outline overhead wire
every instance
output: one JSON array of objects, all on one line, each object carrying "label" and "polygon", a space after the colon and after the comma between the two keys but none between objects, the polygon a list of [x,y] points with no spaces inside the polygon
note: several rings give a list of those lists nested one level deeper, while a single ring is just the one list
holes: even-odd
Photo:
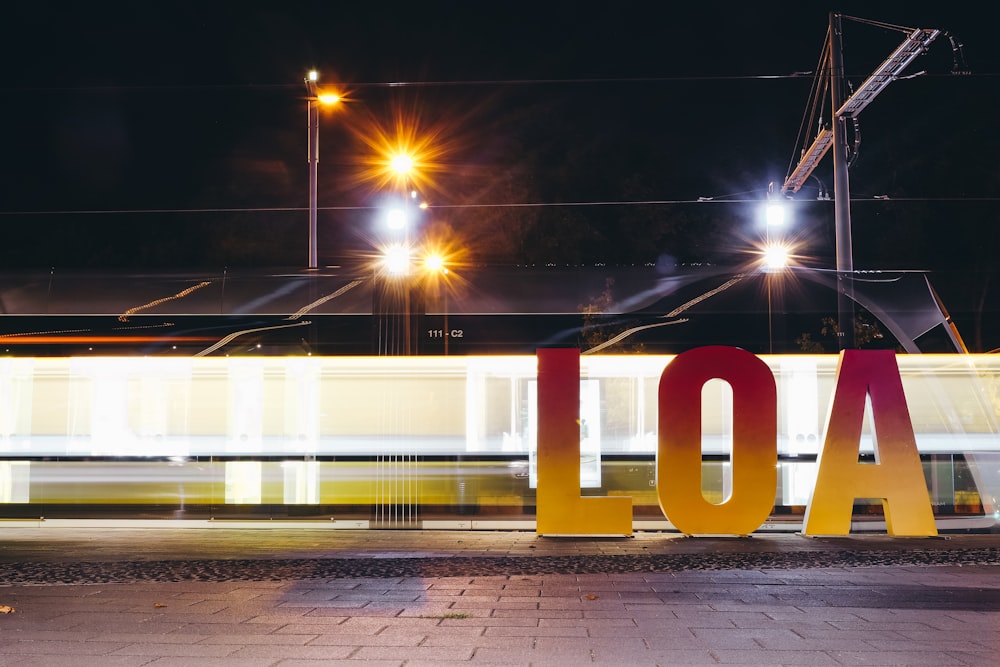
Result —
[{"label": "overhead wire", "polygon": [[[608,77],[533,79],[478,79],[411,81],[367,82],[329,81],[328,86],[349,88],[353,90],[368,88],[490,86],[605,84],[661,83],[679,82],[801,79],[818,73],[814,71],[794,71],[786,74],[755,74],[737,75],[733,74],[713,75],[642,77]],[[90,86],[0,87],[0,94],[41,95],[76,93],[119,93],[124,91],[143,92],[262,90],[299,90],[301,83],[247,84],[189,84]],[[970,76],[994,78],[1000,76],[1000,72],[961,72]],[[953,45],[957,61],[964,45],[956,41]],[[951,74],[929,74],[926,76],[950,76]]]},{"label": "overhead wire", "polygon": [[[760,203],[761,196],[746,196],[754,193],[749,192],[736,195],[723,195],[712,197],[642,200],[570,201],[562,202],[503,202],[436,204],[427,206],[429,210],[506,208],[589,207],[636,206],[655,206],[701,204],[737,204]],[[16,216],[77,215],[129,215],[244,213],[302,212],[309,210],[304,206],[291,207],[244,207],[168,209],[76,210],[0,211],[0,217]],[[891,197],[886,194],[851,198],[851,203],[879,202],[970,203],[991,203],[1000,202],[1000,197]],[[374,205],[344,205],[340,206],[318,206],[317,211],[373,211],[382,208]],[[798,199],[803,203],[812,200]],[[815,200],[827,201],[828,197]],[[765,192],[761,189],[753,192]]]},{"label": "overhead wire", "polygon": [[[702,81],[769,80],[802,78],[813,72],[796,71],[787,74],[707,75],[682,75],[651,77],[600,77],[578,78],[512,79],[480,79],[364,82],[330,81],[324,85],[354,89],[375,88],[431,87],[478,86],[559,85],[588,84],[617,84]],[[18,93],[47,94],[120,92],[124,91],[141,92],[234,90],[246,89],[269,90],[301,89],[301,83],[279,83],[275,84],[192,84],[90,86],[4,87],[0,87],[0,93],[14,92]]]},{"label": "overhead wire", "polygon": [[[534,79],[425,81],[364,82],[345,84],[353,88],[512,85],[526,85],[646,83],[681,81],[716,81],[802,78],[812,74],[809,103],[801,121],[796,148],[800,153],[808,148],[811,141],[810,125],[822,130],[823,108],[827,102],[829,86],[830,45],[829,28],[816,68],[812,71],[797,71],[789,74],[715,75],[616,78]],[[692,198],[633,201],[557,202],[522,202],[436,205],[430,208],[488,208],[659,205],[706,203],[731,203],[752,202],[758,199],[730,199],[747,193]],[[49,215],[106,215],[129,214],[301,212],[305,207],[214,207],[210,208],[184,208],[22,211],[0,211],[0,216]],[[215,85],[54,87],[38,88],[38,92],[103,92],[127,90],[139,91],[241,89],[289,89],[300,84],[239,84]],[[941,198],[893,198],[892,201],[996,201],[1000,198],[985,197]],[[843,15],[842,18],[887,29],[912,32],[915,28]],[[955,59],[955,67],[964,66],[963,45],[949,34]],[[323,206],[319,210],[375,210],[376,206]],[[855,146],[852,152],[856,158],[860,134],[859,128],[855,127]],[[787,174],[792,172],[799,159],[794,153]],[[1,93],[24,89],[0,88]],[[998,76],[986,72],[980,76]],[[851,201],[870,201],[866,198]]]},{"label": "overhead wire", "polygon": [[890,30],[893,30],[906,33],[911,33],[918,29],[916,28],[869,19],[845,15],[841,15],[842,19],[850,20],[859,23],[866,24]]}]

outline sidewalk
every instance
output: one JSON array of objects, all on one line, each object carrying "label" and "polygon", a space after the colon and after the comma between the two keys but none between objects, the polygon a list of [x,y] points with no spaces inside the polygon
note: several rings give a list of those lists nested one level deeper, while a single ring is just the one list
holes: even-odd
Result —
[{"label": "sidewalk", "polygon": [[736,664],[801,665],[997,665],[1000,646],[1000,535],[963,535],[940,539],[895,539],[879,535],[811,539],[791,534],[765,534],[747,538],[684,538],[672,533],[638,533],[631,539],[539,538],[529,532],[180,529],[27,528],[0,524],[0,604],[15,610],[0,616],[0,665],[355,665],[628,665]]}]

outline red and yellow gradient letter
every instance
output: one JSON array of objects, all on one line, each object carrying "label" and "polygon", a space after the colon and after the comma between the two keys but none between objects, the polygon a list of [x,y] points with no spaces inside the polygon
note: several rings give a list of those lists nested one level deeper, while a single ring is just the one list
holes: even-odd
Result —
[{"label": "red and yellow gradient letter", "polygon": [[540,535],[632,535],[631,497],[580,497],[580,352],[577,348],[538,349],[538,399],[536,532]]},{"label": "red and yellow gradient letter", "polygon": [[[732,347],[710,346],[690,350],[679,355],[666,366],[660,378],[658,400],[659,413],[658,430],[657,489],[660,507],[672,523],[684,534],[750,534],[766,521],[773,507],[777,480],[776,468],[777,410],[775,381],[772,373],[765,363],[748,351]],[[709,502],[702,493],[702,388],[710,379],[723,379],[731,385],[733,393],[732,496],[725,502],[717,505]]]},{"label": "red and yellow gradient letter", "polygon": [[[841,353],[837,371],[835,391],[829,414],[824,444],[818,459],[817,480],[805,514],[803,532],[807,535],[847,535],[850,530],[854,499],[881,497],[889,536],[935,536],[937,532],[894,352],[890,350],[846,350]],[[866,400],[870,396],[875,464],[858,463],[858,457]]]}]

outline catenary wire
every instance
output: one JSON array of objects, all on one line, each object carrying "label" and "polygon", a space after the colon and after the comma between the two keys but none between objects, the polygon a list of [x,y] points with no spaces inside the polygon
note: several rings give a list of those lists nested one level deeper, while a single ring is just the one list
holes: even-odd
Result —
[{"label": "catenary wire", "polygon": [[[368,88],[495,86],[572,85],[579,84],[630,84],[679,82],[801,79],[815,75],[815,71],[803,70],[783,74],[713,75],[646,77],[606,77],[551,79],[467,79],[459,80],[370,82],[331,81],[324,84],[334,88],[342,87],[354,90]],[[0,87],[0,94],[41,95],[76,93],[163,92],[190,91],[279,90],[300,90],[301,83],[248,84],[210,84],[192,85],[188,84],[92,86],[10,87]],[[964,78],[997,78],[1000,72],[963,72]],[[928,73],[927,77],[951,77],[953,73]],[[850,77],[859,77],[860,73],[844,75]]]},{"label": "catenary wire", "polygon": [[[717,197],[701,197],[694,199],[668,199],[624,201],[517,202],[465,203],[428,205],[428,209],[535,208],[550,207],[632,206],[703,204],[758,204],[762,201],[760,197],[724,199],[724,195]],[[234,207],[179,209],[63,210],[15,211],[0,211],[0,216],[86,215],[157,214],[236,213],[301,212],[309,210],[304,206],[292,207]],[[892,197],[880,196],[852,197],[851,203],[923,202],[928,203],[946,202],[959,203],[991,203],[1000,202],[1000,197]],[[319,206],[316,210],[329,211],[356,211],[379,210],[380,206],[366,205],[350,206]],[[808,199],[788,200],[793,203],[803,203],[820,200]]]}]

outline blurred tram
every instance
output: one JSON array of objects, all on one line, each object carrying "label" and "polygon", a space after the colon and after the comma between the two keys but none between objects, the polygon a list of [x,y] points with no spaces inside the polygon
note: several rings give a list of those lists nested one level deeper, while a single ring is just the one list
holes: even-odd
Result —
[{"label": "blurred tram", "polygon": [[[657,504],[655,469],[655,389],[663,359],[641,368],[622,352],[666,355],[705,345],[737,345],[759,354],[795,351],[794,339],[837,308],[827,276],[796,279],[778,298],[767,290],[767,274],[734,267],[477,267],[441,276],[387,276],[361,266],[302,272],[191,274],[22,274],[0,277],[0,438],[0,518],[126,518],[320,520],[355,526],[395,528],[484,525],[529,529],[535,514],[534,455],[528,444],[533,418],[533,364],[502,355],[534,355],[539,346],[578,346],[588,358],[610,357],[591,374],[582,413],[600,434],[581,455],[582,494],[632,496],[635,525],[670,529]],[[407,424],[379,423],[371,431],[332,439],[303,433],[269,439],[231,425],[241,419],[272,421],[262,429],[303,429],[287,422],[331,419],[311,414],[295,401],[314,401],[310,382],[288,379],[296,360],[310,357],[339,370],[341,358],[364,369],[323,371],[359,413],[378,402],[386,415],[416,396],[426,400],[399,418]],[[936,512],[974,530],[993,530],[996,498],[983,496],[982,462],[944,440],[920,449]],[[204,389],[179,389],[167,372],[148,382],[107,377],[116,359],[258,359],[267,368],[247,381],[220,365]],[[792,529],[800,522],[819,424],[807,435],[785,434],[775,508],[767,528]],[[888,344],[949,346],[948,319],[932,312],[915,328],[886,308],[875,308],[888,323]],[[703,460],[704,495],[722,502],[732,472],[725,447],[707,448]],[[405,365],[398,375],[364,366],[379,357],[427,358],[429,366]],[[283,417],[271,415],[253,392],[286,396]],[[859,500],[856,516],[877,522],[882,519],[880,502]],[[174,439],[160,423],[178,422],[199,433]],[[183,415],[153,407],[180,391]],[[125,423],[129,428],[104,425],[107,442],[96,436],[99,420]],[[229,395],[229,418],[212,405],[221,395]],[[907,290],[922,299],[922,284],[910,275]],[[833,362],[815,377],[827,391]],[[365,372],[382,377],[383,385],[364,385]],[[389,396],[429,377],[436,383]],[[977,422],[978,437],[996,436]],[[446,359],[469,357],[461,369]]]}]

